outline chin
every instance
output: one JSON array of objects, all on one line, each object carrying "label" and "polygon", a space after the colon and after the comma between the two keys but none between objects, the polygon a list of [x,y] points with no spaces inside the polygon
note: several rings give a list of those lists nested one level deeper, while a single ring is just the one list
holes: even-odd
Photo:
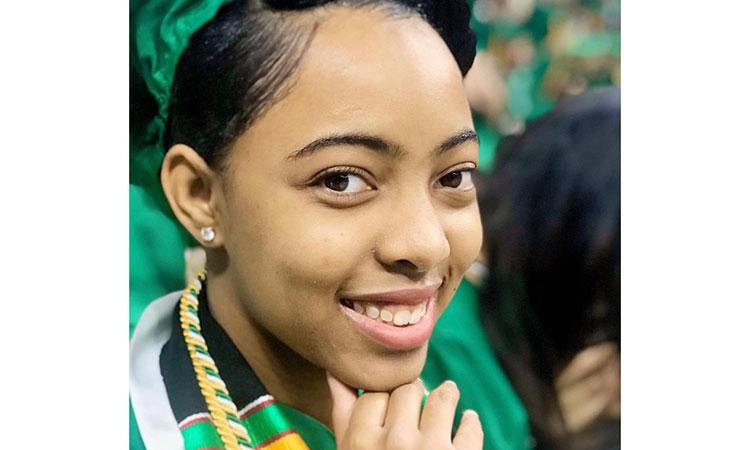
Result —
[{"label": "chin", "polygon": [[340,374],[332,373],[347,385],[367,391],[390,391],[402,385],[415,381],[419,376],[424,366],[427,354],[427,344],[411,352],[392,355],[383,355],[371,358],[367,361],[357,361],[353,364],[349,363]]}]

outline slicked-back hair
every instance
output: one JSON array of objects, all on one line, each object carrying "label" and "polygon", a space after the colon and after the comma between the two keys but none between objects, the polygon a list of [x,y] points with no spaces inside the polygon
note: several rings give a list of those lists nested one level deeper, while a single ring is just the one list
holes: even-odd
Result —
[{"label": "slicked-back hair", "polygon": [[271,0],[235,0],[223,6],[215,17],[192,36],[177,66],[168,116],[165,138],[165,150],[180,142],[195,149],[211,167],[221,169],[228,150],[238,137],[291,87],[293,76],[313,37],[318,23],[313,9],[335,4],[359,8],[380,8],[390,15],[398,17],[420,16],[436,30],[447,44],[463,74],[467,73],[474,59],[476,38],[469,27],[470,12],[465,1],[451,0],[418,1],[400,0],[301,0],[293,1]]}]

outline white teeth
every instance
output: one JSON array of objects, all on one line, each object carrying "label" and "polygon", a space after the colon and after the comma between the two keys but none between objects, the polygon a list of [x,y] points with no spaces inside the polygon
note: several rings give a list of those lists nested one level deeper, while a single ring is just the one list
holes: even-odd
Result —
[{"label": "white teeth", "polygon": [[379,317],[380,316],[380,312],[377,307],[369,305],[366,308],[366,312],[367,316],[373,319],[375,319]]},{"label": "white teeth", "polygon": [[385,322],[390,322],[392,321],[394,316],[392,312],[386,309],[383,309],[380,313],[380,318]]},{"label": "white teeth", "polygon": [[426,309],[425,305],[420,305],[416,310],[412,312],[410,317],[409,324],[414,324],[420,321],[421,319],[424,315],[426,311]]},{"label": "white teeth", "polygon": [[372,319],[379,320],[386,323],[401,327],[418,323],[425,314],[426,308],[425,304],[419,305],[414,311],[405,310],[401,310],[395,313],[385,308],[380,308],[374,305],[363,302],[351,301],[352,309],[359,314],[365,315]]},{"label": "white teeth", "polygon": [[403,310],[398,312],[394,315],[393,320],[394,325],[400,326],[407,325],[409,322],[411,317],[411,313],[407,310]]}]

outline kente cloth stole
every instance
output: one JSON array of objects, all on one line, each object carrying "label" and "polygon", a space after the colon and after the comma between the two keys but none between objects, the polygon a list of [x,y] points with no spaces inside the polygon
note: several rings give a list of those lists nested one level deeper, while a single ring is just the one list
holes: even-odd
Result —
[{"label": "kente cloth stole", "polygon": [[[240,420],[247,430],[254,449],[281,450],[335,450],[335,439],[330,430],[318,421],[290,407],[276,402],[267,392],[234,344],[210,313],[204,288],[199,296],[200,306],[198,312],[201,324],[201,331],[222,378],[239,411]],[[214,426],[197,382],[188,351],[180,330],[179,315],[176,308],[173,318],[172,335],[161,351],[160,366],[172,410],[178,423],[187,450],[224,449],[223,444]]]}]

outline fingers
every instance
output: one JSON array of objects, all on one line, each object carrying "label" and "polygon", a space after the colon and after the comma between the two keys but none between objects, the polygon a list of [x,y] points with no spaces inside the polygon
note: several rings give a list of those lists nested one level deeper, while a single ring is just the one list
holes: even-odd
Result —
[{"label": "fingers", "polygon": [[385,392],[366,392],[359,397],[351,416],[350,425],[350,429],[362,430],[379,429],[383,426],[389,399],[389,394]]},{"label": "fingers", "polygon": [[332,396],[332,423],[338,449],[353,449],[378,448],[389,397],[389,393],[366,393],[358,397],[356,390],[344,384],[327,372],[327,379]]},{"label": "fingers", "polygon": [[478,414],[472,410],[466,410],[463,414],[457,431],[453,441],[453,446],[455,450],[481,450],[483,445],[483,432],[480,420]]},{"label": "fingers", "polygon": [[383,425],[389,398],[389,394],[384,392],[368,392],[363,394],[359,397],[352,413],[349,425],[349,429],[344,437],[344,445],[337,446],[338,449],[343,450],[355,449],[360,450],[371,449],[373,450],[385,448],[382,444],[384,438]]},{"label": "fingers", "polygon": [[331,392],[333,404],[332,411],[332,419],[333,429],[337,442],[346,434],[349,424],[349,419],[355,406],[357,399],[356,391],[338,380],[328,373],[326,373],[328,384]]},{"label": "fingers", "polygon": [[328,374],[327,378],[333,399],[332,418],[333,430],[336,436],[337,448],[344,449],[365,449],[398,448],[423,449],[452,448],[456,450],[481,450],[483,443],[483,432],[477,413],[470,410],[465,410],[454,438],[450,438],[456,408],[460,395],[456,384],[451,381],[444,382],[427,397],[423,410],[420,405],[424,396],[424,386],[420,380],[396,388],[392,393],[382,392],[369,392],[357,397],[356,391]]},{"label": "fingers", "polygon": [[431,392],[424,406],[420,423],[420,431],[424,434],[429,435],[442,442],[450,442],[453,422],[455,411],[459,397],[459,392],[455,383],[451,381],[447,381]]},{"label": "fingers", "polygon": [[385,423],[386,428],[398,427],[400,429],[413,430],[417,430],[419,426],[421,403],[424,396],[424,385],[421,380],[417,379],[416,381],[399,387],[392,392],[389,401]]}]

